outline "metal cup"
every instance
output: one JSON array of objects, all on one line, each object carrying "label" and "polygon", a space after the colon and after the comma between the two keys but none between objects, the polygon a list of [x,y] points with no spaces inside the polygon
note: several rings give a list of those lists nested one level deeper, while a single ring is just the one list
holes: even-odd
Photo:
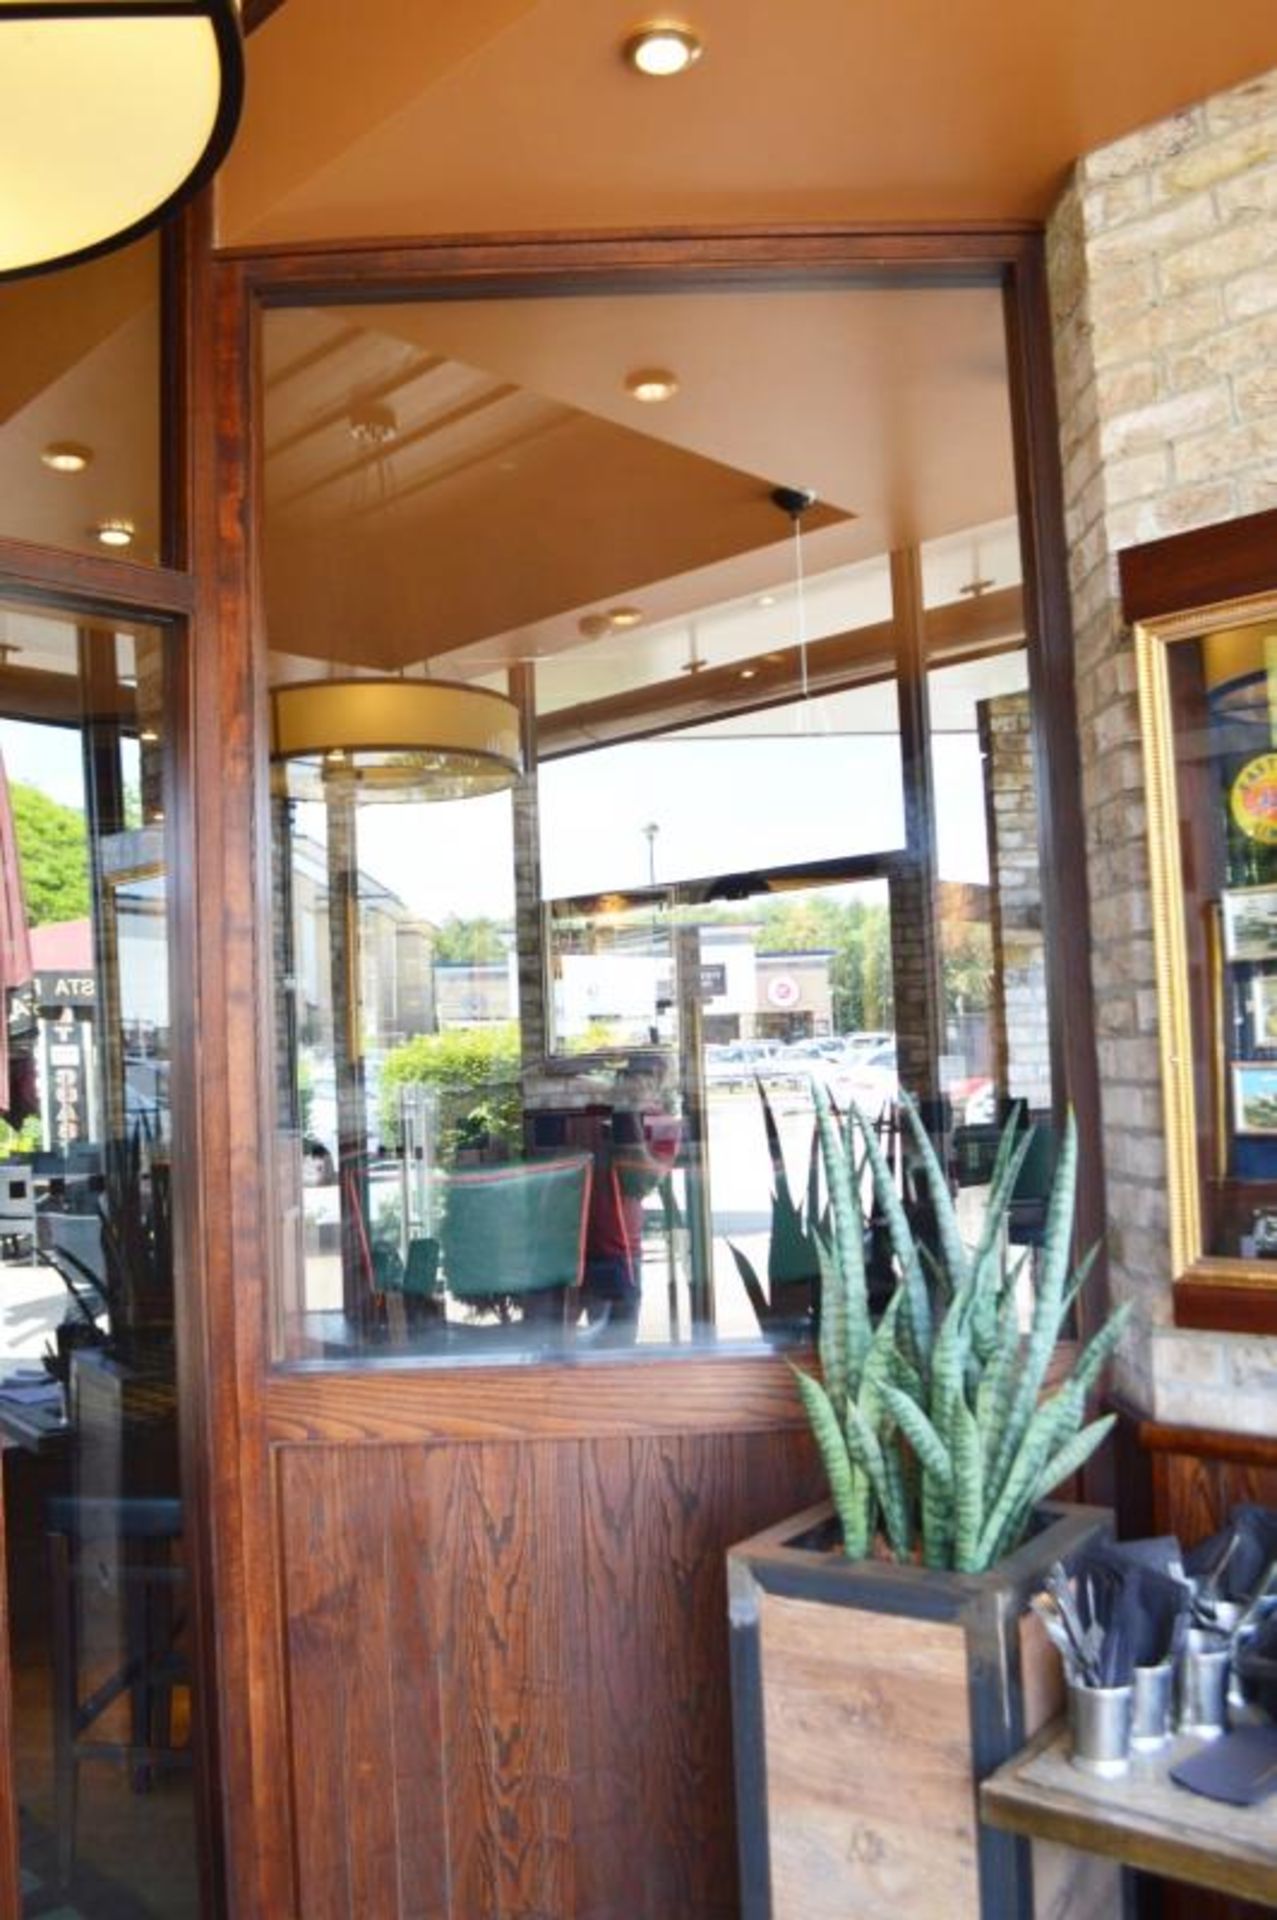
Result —
[{"label": "metal cup", "polygon": [[1157,1751],[1169,1738],[1170,1733],[1174,1686],[1174,1668],[1168,1660],[1154,1665],[1135,1666],[1133,1673],[1132,1696],[1131,1750],[1141,1752]]},{"label": "metal cup", "polygon": [[1180,1732],[1208,1739],[1217,1737],[1224,1731],[1227,1721],[1226,1705],[1230,1663],[1230,1648],[1217,1634],[1195,1627],[1187,1632],[1177,1671],[1177,1728]]},{"label": "metal cup", "polygon": [[1106,1779],[1123,1776],[1128,1770],[1133,1690],[1131,1685],[1098,1689],[1071,1683],[1068,1690],[1069,1719],[1072,1737],[1072,1764],[1083,1771]]}]

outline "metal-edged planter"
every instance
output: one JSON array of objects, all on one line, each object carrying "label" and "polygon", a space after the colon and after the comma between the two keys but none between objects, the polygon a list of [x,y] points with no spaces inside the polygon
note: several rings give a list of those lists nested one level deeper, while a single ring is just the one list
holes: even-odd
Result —
[{"label": "metal-edged planter", "polygon": [[[1022,1746],[1063,1704],[1058,1659],[1026,1602],[1052,1564],[1070,1561],[1112,1527],[1106,1509],[1044,1503],[1031,1536],[986,1573],[966,1574],[843,1555],[831,1506],[814,1508],[735,1546],[728,1554],[735,1755],[743,1920],[938,1920],[1027,1920],[1034,1912],[1034,1868],[1038,1867],[1038,1912],[1052,1911],[1070,1874],[1112,1873],[1107,1863],[1043,1855],[1023,1840],[980,1826],[977,1803],[978,1783]],[[1097,1889],[1087,1888],[1085,1911],[1121,1911],[1096,1905]]]}]

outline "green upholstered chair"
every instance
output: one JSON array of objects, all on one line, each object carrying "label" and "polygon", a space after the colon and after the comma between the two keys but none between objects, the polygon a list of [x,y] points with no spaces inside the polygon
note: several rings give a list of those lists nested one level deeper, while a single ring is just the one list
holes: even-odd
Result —
[{"label": "green upholstered chair", "polygon": [[449,1174],[444,1185],[442,1219],[439,1236],[442,1271],[447,1290],[455,1299],[479,1308],[505,1305],[521,1307],[524,1318],[552,1318],[565,1313],[569,1293],[581,1283],[592,1164],[589,1154],[462,1170]]}]

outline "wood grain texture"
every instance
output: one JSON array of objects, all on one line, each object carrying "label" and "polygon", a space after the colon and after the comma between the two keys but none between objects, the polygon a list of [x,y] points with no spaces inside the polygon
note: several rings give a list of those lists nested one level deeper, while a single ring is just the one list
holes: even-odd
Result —
[{"label": "wood grain texture", "polygon": [[774,1920],[872,1920],[888,1912],[917,1915],[979,1913],[979,1892],[965,1633],[960,1625],[840,1609],[765,1593],[759,1608]]},{"label": "wood grain texture", "polygon": [[724,1552],[729,1542],[808,1500],[819,1482],[810,1442],[798,1433],[625,1436],[451,1445],[282,1447],[276,1452],[300,1914],[324,1920],[733,1920],[736,1913]]},{"label": "wood grain texture", "polygon": [[6,595],[62,610],[77,601],[96,614],[163,620],[191,613],[195,599],[195,586],[187,574],[175,570],[55,548],[9,538],[0,538],[0,570]]},{"label": "wood grain texture", "polygon": [[[1268,1903],[1277,1902],[1277,1807],[1236,1808],[1184,1791],[1167,1778],[1168,1767],[1198,1746],[1190,1739],[1177,1740],[1164,1754],[1134,1761],[1125,1780],[1098,1780],[1072,1766],[1068,1731],[1058,1726],[981,1786],[983,1817],[1001,1830],[1040,1836],[1202,1887]],[[1108,1909],[1096,1913],[1096,1920],[1107,1920]]]},{"label": "wood grain texture", "polygon": [[[1212,1430],[1177,1427],[1145,1421],[1138,1426],[1138,1446],[1151,1464],[1152,1496],[1151,1531],[1175,1533],[1186,1546],[1208,1537],[1224,1523],[1231,1505],[1244,1500],[1277,1507],[1277,1440],[1260,1435],[1238,1435]],[[1195,1889],[1190,1891],[1169,1885],[1160,1890],[1160,1920],[1256,1920],[1263,1910],[1247,1901]]]},{"label": "wood grain texture", "polygon": [[1194,1275],[1176,1280],[1173,1295],[1175,1325],[1183,1328],[1247,1334],[1270,1335],[1277,1333],[1277,1288],[1272,1285],[1232,1284],[1224,1276],[1203,1278],[1194,1269]]},{"label": "wood grain texture", "polygon": [[1118,556],[1124,618],[1132,623],[1272,590],[1277,578],[1277,511],[1268,511],[1130,547]]},{"label": "wood grain texture", "polygon": [[347,1372],[278,1372],[268,1381],[266,1403],[271,1440],[277,1444],[313,1441],[331,1444],[402,1443],[438,1439],[586,1438],[613,1435],[802,1428],[804,1422],[790,1367],[780,1355],[761,1354],[704,1360],[667,1358],[565,1367],[364,1369]]}]

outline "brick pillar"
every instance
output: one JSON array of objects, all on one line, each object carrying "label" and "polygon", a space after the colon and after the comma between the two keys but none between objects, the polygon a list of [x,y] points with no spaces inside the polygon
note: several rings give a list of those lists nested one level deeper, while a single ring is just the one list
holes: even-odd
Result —
[{"label": "brick pillar", "polygon": [[977,704],[977,724],[983,764],[990,875],[990,915],[994,969],[992,1016],[995,1078],[999,1088],[1034,1111],[1051,1108],[1051,1069],[1034,760],[1029,695],[1022,692],[989,698]]},{"label": "brick pillar", "polygon": [[1048,224],[1047,245],[1073,614],[1091,927],[1112,1290],[1137,1304],[1137,1326],[1120,1356],[1119,1387],[1133,1403],[1167,1421],[1268,1432],[1277,1343],[1174,1331],[1141,738],[1132,643],[1121,617],[1115,559],[1121,548],[1277,505],[1277,71],[1192,107],[1082,159]]}]

